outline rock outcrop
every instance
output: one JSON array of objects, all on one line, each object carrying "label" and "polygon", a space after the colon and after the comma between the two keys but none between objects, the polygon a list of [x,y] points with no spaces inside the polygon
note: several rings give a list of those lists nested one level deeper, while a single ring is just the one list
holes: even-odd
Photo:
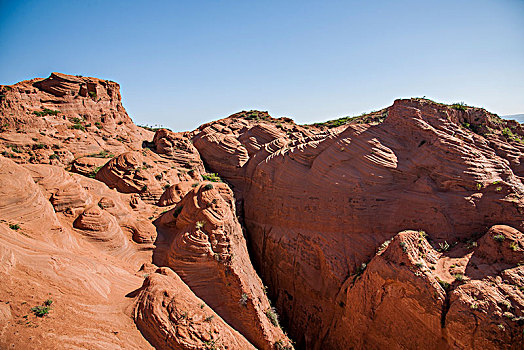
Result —
[{"label": "rock outcrop", "polygon": [[185,349],[293,349],[292,338],[299,349],[520,349],[524,341],[524,131],[519,123],[503,120],[482,109],[457,104],[449,106],[424,99],[398,100],[390,107],[355,118],[346,117],[312,125],[298,125],[288,118],[272,118],[267,112],[243,111],[184,133],[135,126],[121,104],[118,84],[107,80],[53,73],[47,79],[35,79],[0,88],[0,280],[0,348]]},{"label": "rock outcrop", "polygon": [[296,138],[275,133],[274,120],[266,120],[255,123],[233,117],[203,126],[194,134],[194,143],[206,164],[233,185],[247,231],[254,260],[292,336],[300,347],[318,349],[330,344],[331,348],[357,336],[348,331],[335,334],[331,331],[341,314],[337,298],[347,279],[374,256],[377,247],[400,231],[410,229],[425,230],[435,245],[453,245],[458,242],[468,240],[493,225],[503,223],[522,231],[524,207],[522,196],[524,188],[519,177],[523,133],[520,125],[512,125],[483,110],[461,106],[455,108],[421,99],[397,100],[386,112],[387,117],[380,123],[360,123],[356,121],[326,130],[319,128],[311,136],[304,133]]},{"label": "rock outcrop", "polygon": [[151,344],[158,349],[255,349],[243,336],[233,329],[225,322],[208,306],[200,299],[195,296],[189,288],[174,272],[167,268],[160,268],[146,278],[137,298],[137,305],[134,316],[138,327]]}]

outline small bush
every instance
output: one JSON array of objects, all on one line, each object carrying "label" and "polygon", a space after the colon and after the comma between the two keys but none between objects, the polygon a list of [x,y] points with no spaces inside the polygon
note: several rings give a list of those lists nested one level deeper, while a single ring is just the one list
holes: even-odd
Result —
[{"label": "small bush", "polygon": [[465,279],[463,274],[455,274],[454,276],[456,281],[463,282],[464,280]]},{"label": "small bush", "polygon": [[85,131],[85,126],[79,123],[76,123],[72,125],[71,128],[73,129]]},{"label": "small bush", "polygon": [[278,315],[275,309],[275,308],[271,307],[273,308],[268,308],[265,312],[265,314],[273,325],[277,327],[279,327]]},{"label": "small bush", "polygon": [[100,167],[95,167],[88,175],[88,177],[93,178],[95,178],[97,173],[98,173],[98,171],[104,166],[98,166]]},{"label": "small bush", "polygon": [[50,303],[49,305],[36,306],[31,308],[31,311],[38,317],[43,317],[48,314],[51,309]]},{"label": "small bush", "polygon": [[57,115],[61,112],[57,110],[46,109],[48,108],[43,108],[42,111],[34,111],[33,113],[37,116],[42,117],[48,115]]},{"label": "small bush", "polygon": [[180,207],[176,207],[173,212],[173,217],[176,218],[178,217],[181,212],[183,208],[183,206],[178,206]]},{"label": "small bush", "polygon": [[400,242],[399,244],[403,251],[403,252],[407,252],[407,244],[404,242]]},{"label": "small bush", "polygon": [[50,155],[49,158],[50,160],[55,159],[59,160],[57,159],[59,159],[59,155],[55,153],[54,153]]},{"label": "small bush", "polygon": [[203,180],[205,180],[213,182],[220,182],[222,181],[218,174],[214,173],[209,173],[211,174],[206,174],[202,175]]},{"label": "small bush", "polygon": [[459,103],[452,104],[451,107],[452,108],[457,110],[466,111],[468,106],[463,102],[459,102]]},{"label": "small bush", "polygon": [[449,289],[450,285],[449,283],[438,278],[437,277],[438,282],[441,286],[443,289],[447,291]]},{"label": "small bush", "polygon": [[92,91],[90,91],[89,94],[90,97],[94,99],[96,99],[97,95],[96,92]]},{"label": "small bush", "polygon": [[518,245],[516,241],[512,242],[509,246],[512,251],[518,251],[519,249]]},{"label": "small bush", "polygon": [[44,144],[42,143],[38,143],[36,144],[35,144],[32,146],[33,150],[39,149],[43,149],[48,147]]},{"label": "small bush", "polygon": [[9,224],[9,228],[16,231],[20,229],[20,225],[18,224]]},{"label": "small bush", "polygon": [[505,236],[501,234],[498,234],[494,236],[493,235],[493,239],[498,242],[503,242],[505,240]]},{"label": "small bush", "polygon": [[246,293],[242,293],[241,298],[239,300],[239,304],[245,307],[247,307],[247,305],[248,297]]},{"label": "small bush", "polygon": [[450,247],[450,246],[447,242],[446,240],[444,243],[439,243],[439,249],[437,250],[442,251],[448,251]]},{"label": "small bush", "polygon": [[198,230],[203,228],[205,224],[205,221],[197,221],[195,225],[195,228]]},{"label": "small bush", "polygon": [[210,190],[213,189],[213,185],[211,184],[207,184],[203,187],[205,191],[206,190]]},{"label": "small bush", "polygon": [[87,155],[86,157],[101,158],[113,158],[114,156],[114,155],[105,150],[103,150],[97,153]]}]

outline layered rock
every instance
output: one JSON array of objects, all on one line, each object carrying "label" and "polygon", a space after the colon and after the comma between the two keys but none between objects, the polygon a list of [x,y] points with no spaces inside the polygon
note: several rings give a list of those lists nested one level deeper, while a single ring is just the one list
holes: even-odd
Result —
[{"label": "layered rock", "polygon": [[[292,335],[300,346],[318,348],[337,342],[330,331],[340,309],[335,301],[348,276],[371,259],[380,244],[404,229],[423,229],[437,243],[446,244],[469,239],[493,225],[503,223],[521,230],[523,226],[523,185],[514,171],[519,170],[522,127],[508,123],[483,110],[472,108],[455,108],[425,100],[398,100],[387,111],[387,118],[380,124],[352,123],[298,138],[271,133],[270,121],[260,121],[265,127],[249,133],[253,126],[243,120],[240,128],[235,117],[202,126],[194,136],[194,143],[208,166],[232,183],[248,233],[254,260]],[[512,157],[505,160],[502,144],[513,150]]]},{"label": "layered rock", "polygon": [[256,349],[245,338],[226,323],[208,306],[200,299],[195,296],[189,288],[174,272],[167,268],[161,268],[147,277],[137,297],[137,304],[134,315],[135,321],[139,329],[153,346],[158,349]]},{"label": "layered rock", "polygon": [[133,149],[140,149],[144,139],[149,139],[153,136],[152,132],[138,127],[133,124],[122,105],[119,85],[112,81],[93,78],[67,75],[59,73],[52,73],[49,78],[24,81],[10,86],[0,85],[0,130],[4,155],[13,158],[16,162],[48,163],[66,165],[73,160],[75,156],[94,154],[105,151],[117,154]]},{"label": "layered rock", "polygon": [[261,349],[272,349],[277,343],[283,346],[290,342],[279,327],[277,316],[271,308],[262,284],[250,262],[241,228],[234,214],[235,210],[232,192],[226,184],[205,182],[200,184],[187,194],[177,206],[163,215],[159,220],[160,234],[154,258],[156,264],[170,267],[179,275],[189,287],[229,324],[244,335],[252,344]]}]

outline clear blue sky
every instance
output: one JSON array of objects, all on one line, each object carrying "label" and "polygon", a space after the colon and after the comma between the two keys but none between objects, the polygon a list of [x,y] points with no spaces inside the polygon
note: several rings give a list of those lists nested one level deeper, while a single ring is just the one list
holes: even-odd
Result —
[{"label": "clear blue sky", "polygon": [[0,1],[0,83],[9,84],[35,77],[47,77],[52,71],[111,79],[120,83],[125,107],[137,124],[160,124],[175,130],[190,130],[205,122],[245,109],[268,110],[273,116],[290,116],[300,123],[320,121],[377,109],[390,105],[396,98],[423,96],[444,102],[464,102],[486,108],[501,115],[524,113],[524,0],[356,1],[257,1],[253,0],[121,1],[76,0],[58,1]]}]

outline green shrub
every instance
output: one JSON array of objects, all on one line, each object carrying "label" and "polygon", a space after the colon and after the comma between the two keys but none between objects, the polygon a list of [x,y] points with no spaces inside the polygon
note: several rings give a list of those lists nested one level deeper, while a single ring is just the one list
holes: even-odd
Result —
[{"label": "green shrub", "polygon": [[59,160],[57,159],[59,159],[59,155],[55,153],[54,153],[50,155],[49,158],[50,160],[55,159]]},{"label": "green shrub", "polygon": [[205,191],[206,190],[210,190],[213,189],[213,185],[211,184],[207,184],[203,187]]},{"label": "green shrub", "polygon": [[463,282],[464,280],[464,275],[462,274],[455,274],[454,276],[456,281]]},{"label": "green shrub", "polygon": [[9,228],[13,230],[18,230],[20,229],[20,225],[18,224],[9,224]]},{"label": "green shrub", "polygon": [[48,147],[44,144],[42,143],[38,143],[36,144],[35,144],[32,146],[33,150],[38,149],[43,149]]},{"label": "green shrub", "polygon": [[61,112],[57,110],[46,109],[48,108],[43,108],[42,111],[34,111],[33,113],[38,116],[41,117],[48,115],[57,115]]},{"label": "green shrub", "polygon": [[461,102],[453,104],[452,103],[451,108],[458,110],[465,111],[466,111],[468,107],[464,102]]},{"label": "green shrub", "polygon": [[179,206],[175,208],[173,212],[173,217],[176,218],[178,217],[181,212],[183,208],[183,206]]},{"label": "green shrub", "polygon": [[104,166],[98,166],[100,167],[95,167],[88,175],[88,177],[93,178],[95,178],[97,173],[98,173],[98,171]]},{"label": "green shrub", "polygon": [[247,305],[248,297],[246,293],[242,293],[241,298],[239,300],[239,304],[245,307],[247,307]]},{"label": "green shrub", "polygon": [[97,153],[87,155],[86,157],[103,158],[113,158],[114,156],[114,155],[105,150],[103,150]]},{"label": "green shrub", "polygon": [[[51,306],[50,306],[52,302],[51,300],[47,300],[44,304],[44,305],[32,307],[31,310],[37,317],[43,317],[48,314],[51,309]],[[48,305],[47,302],[50,301],[50,302]]]},{"label": "green shrub", "polygon": [[206,174],[202,175],[203,180],[207,181],[216,182],[220,182],[222,181],[218,174],[214,173],[208,173],[210,174]]},{"label": "green shrub", "polygon": [[270,321],[274,326],[279,327],[278,315],[275,309],[276,308],[270,307],[272,308],[268,308],[265,312],[265,314]]},{"label": "green shrub", "polygon": [[493,238],[495,241],[499,242],[503,242],[505,240],[505,236],[501,234],[496,234],[498,235],[494,235]]}]

